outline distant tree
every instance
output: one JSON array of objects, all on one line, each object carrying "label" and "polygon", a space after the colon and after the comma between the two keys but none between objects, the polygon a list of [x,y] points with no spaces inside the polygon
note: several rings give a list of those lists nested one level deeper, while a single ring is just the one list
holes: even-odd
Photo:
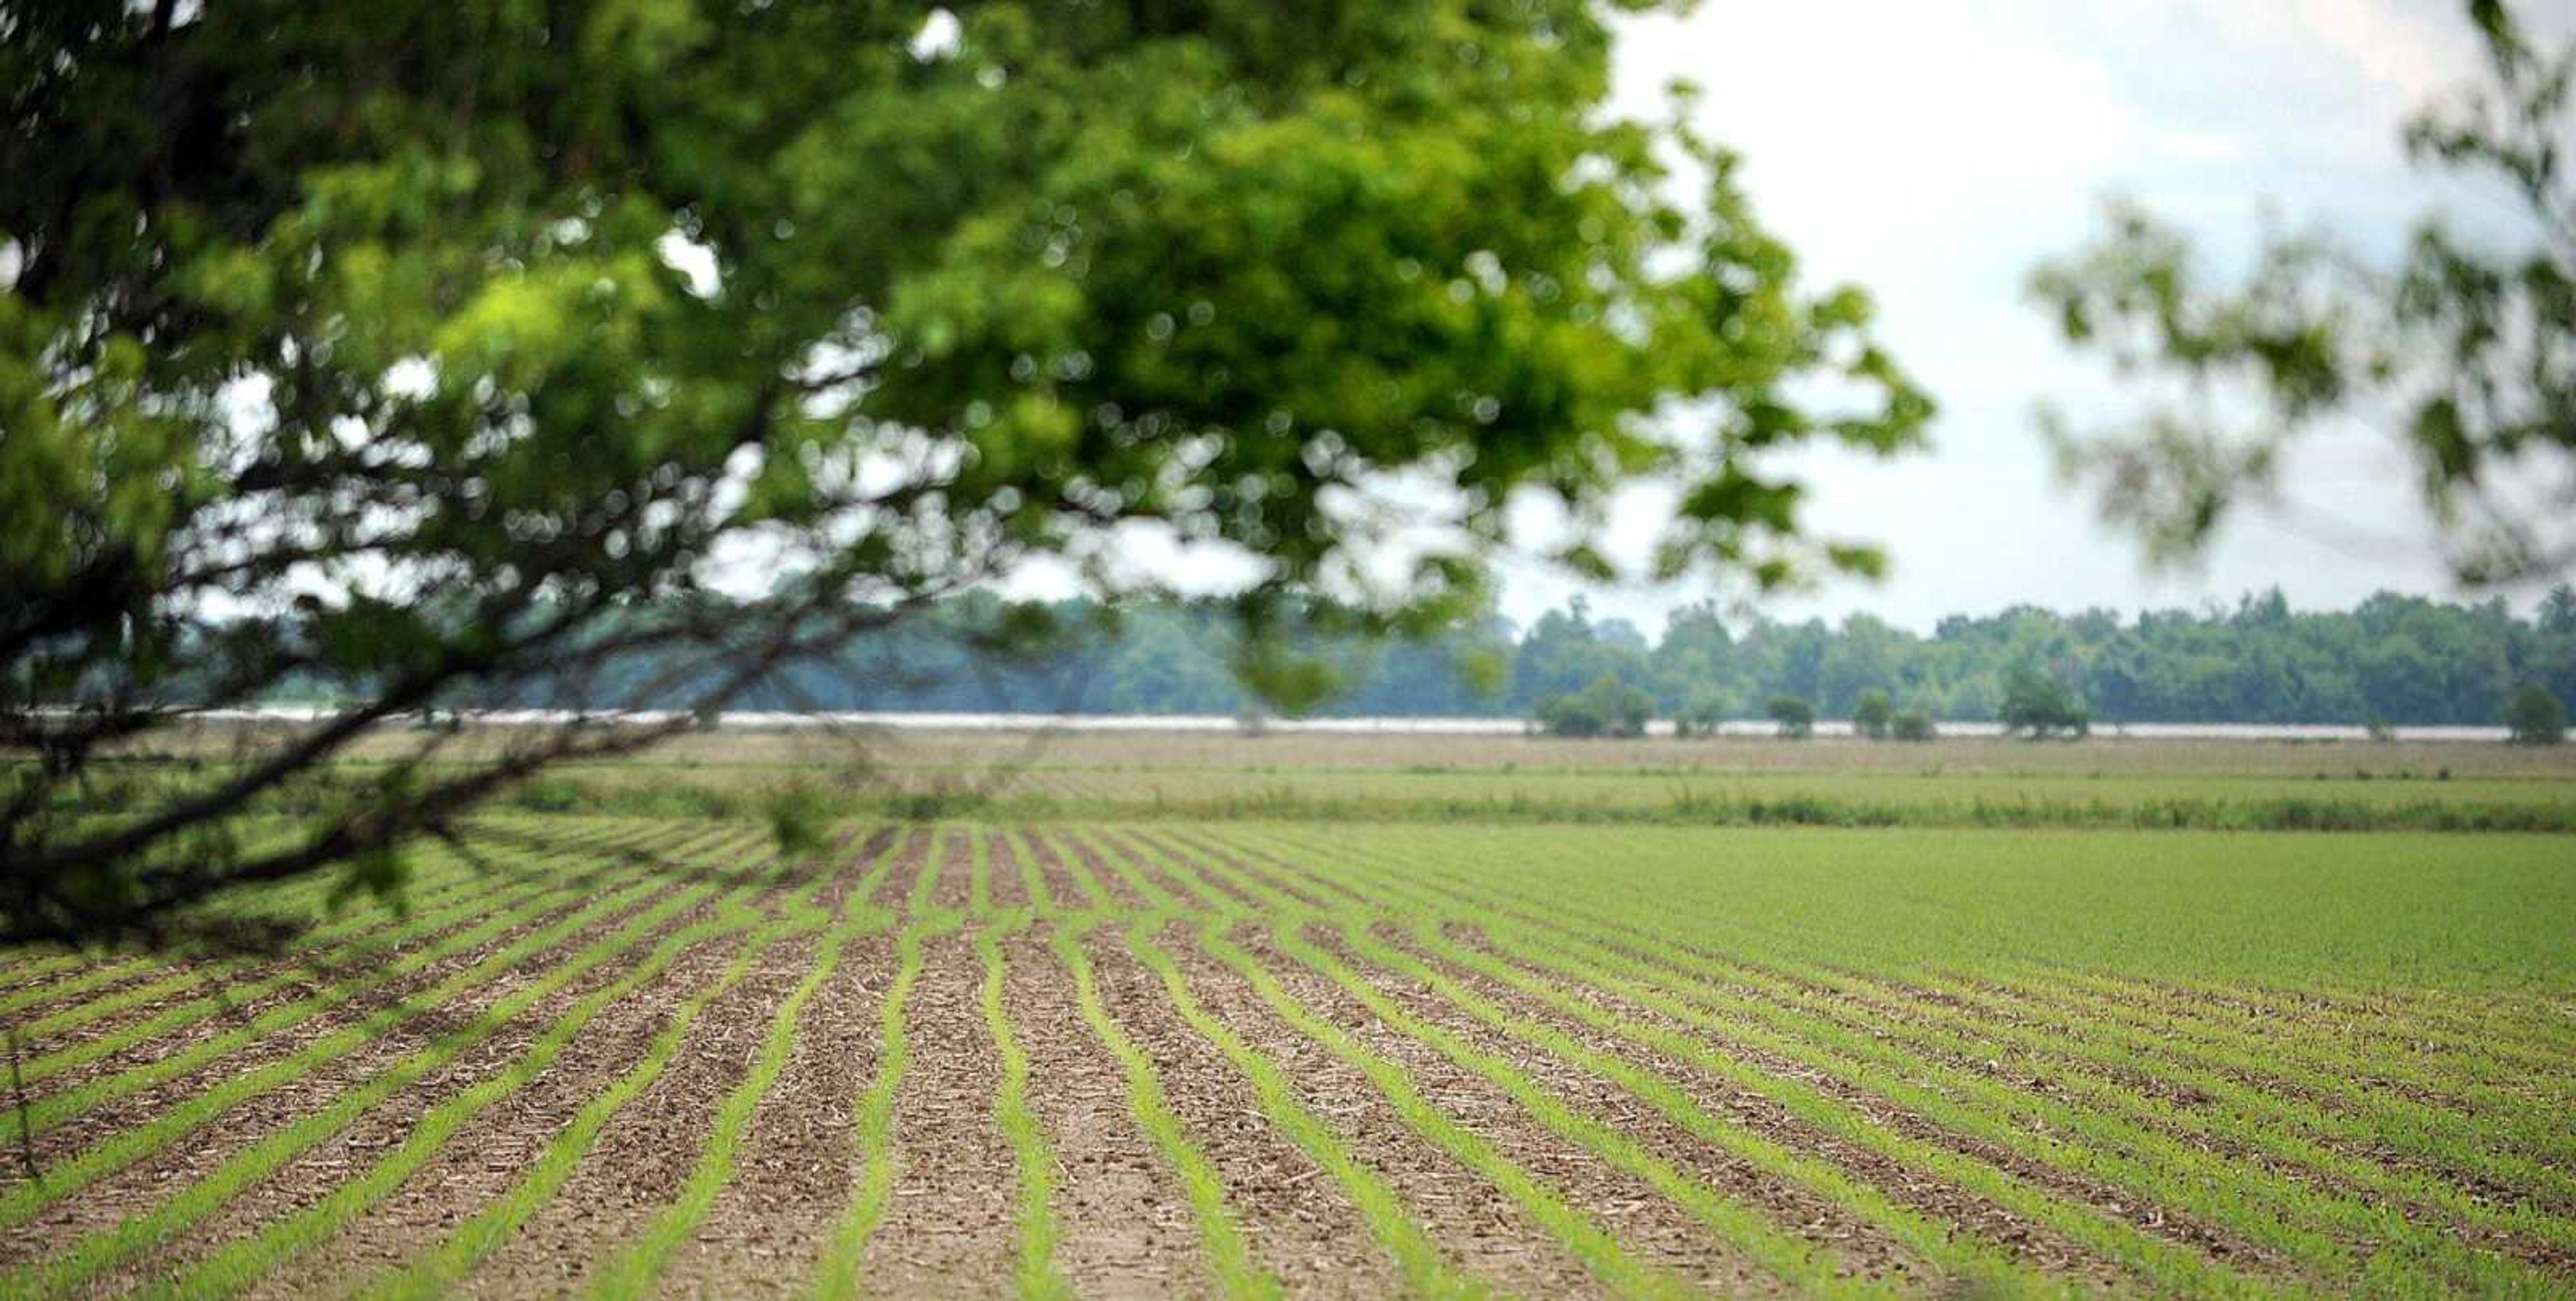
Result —
[{"label": "distant tree", "polygon": [[1630,686],[1613,673],[1604,673],[1580,692],[1550,696],[1540,702],[1536,714],[1539,724],[1549,735],[1583,738],[1605,736],[1631,737],[1643,735],[1655,712],[1652,694]]},{"label": "distant tree", "polygon": [[1654,686],[1677,715],[1687,712],[1696,699],[1708,693],[1741,698],[1733,637],[1713,602],[1703,600],[1673,613],[1650,656]]},{"label": "distant tree", "polygon": [[2395,728],[2384,716],[2374,712],[2367,716],[2363,724],[2366,736],[2375,743],[2393,743],[2396,738]]},{"label": "distant tree", "polygon": [[2083,702],[2059,679],[2028,662],[2015,665],[2008,673],[1998,714],[2008,734],[2040,739],[2061,735],[2073,738],[2089,734],[2090,716]]},{"label": "distant tree", "polygon": [[1771,698],[1766,705],[1766,715],[1778,723],[1778,736],[1787,739],[1804,739],[1812,734],[1815,712],[1809,701],[1802,697],[1790,695],[1779,695]]},{"label": "distant tree", "polygon": [[1582,692],[1547,695],[1536,702],[1531,720],[1537,730],[1547,735],[1562,738],[1587,739],[1603,735],[1609,727],[1608,719],[1590,707]]},{"label": "distant tree", "polygon": [[1852,721],[1858,735],[1872,739],[1884,739],[1888,736],[1894,714],[1893,706],[1887,693],[1883,689],[1871,688],[1862,692],[1853,708]]},{"label": "distant tree", "polygon": [[2541,603],[2537,625],[2542,632],[2555,636],[2576,635],[2576,587],[2562,582],[2552,587]]},{"label": "distant tree", "polygon": [[1937,735],[1937,727],[1931,715],[1921,708],[1909,708],[1896,715],[1891,724],[1891,735],[1895,740],[1916,743],[1933,741]]},{"label": "distant tree", "polygon": [[1702,688],[1690,693],[1681,709],[1675,712],[1675,734],[1680,737],[1707,737],[1715,735],[1731,712],[1732,701],[1724,692]]},{"label": "distant tree", "polygon": [[2326,233],[2272,235],[2242,286],[2213,286],[2188,234],[2138,207],[2117,205],[2099,242],[2035,272],[2031,289],[2071,344],[2101,353],[2147,399],[2144,412],[2107,430],[2079,431],[2051,411],[2041,422],[2069,474],[2098,485],[2104,516],[2142,535],[2159,560],[2195,556],[2234,507],[2277,497],[2288,443],[2316,432],[2397,419],[2386,432],[2411,460],[2453,572],[2467,583],[2504,582],[2563,572],[2576,562],[2576,517],[2563,508],[2576,484],[2576,370],[2565,359],[2576,325],[2576,170],[2566,166],[2575,50],[2542,50],[2501,0],[2466,0],[2465,9],[2485,48],[2486,77],[2467,94],[2411,118],[2401,134],[2412,159],[2487,188],[2511,214],[2513,234],[2464,237],[2428,218],[2396,265],[2381,265]]},{"label": "distant tree", "polygon": [[2556,745],[2565,739],[2566,713],[2562,702],[2552,693],[2538,684],[2529,684],[2516,691],[2508,705],[2503,717],[2512,743],[2530,745]]}]

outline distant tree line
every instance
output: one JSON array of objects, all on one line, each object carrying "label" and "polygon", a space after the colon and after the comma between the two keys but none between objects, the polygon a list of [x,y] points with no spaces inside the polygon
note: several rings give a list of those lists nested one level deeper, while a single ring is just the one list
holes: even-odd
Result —
[{"label": "distant tree line", "polygon": [[[1315,715],[1519,717],[1577,734],[1626,734],[1665,718],[1688,734],[1727,719],[1773,718],[1786,731],[1803,731],[1817,718],[1850,718],[1871,734],[1896,734],[1933,720],[2000,721],[2044,734],[2126,722],[2327,723],[2361,725],[2499,725],[2517,692],[2535,687],[2562,701],[2576,700],[2576,589],[2560,586],[2526,619],[2498,599],[2469,604],[2382,593],[2345,612],[2294,612],[2277,590],[2244,598],[2232,608],[2063,614],[2030,607],[1942,619],[1928,637],[1861,613],[1836,623],[1729,617],[1709,603],[1679,610],[1657,640],[1624,619],[1596,617],[1580,599],[1522,629],[1493,616],[1429,639],[1311,638],[1293,648],[1334,683]],[[838,653],[782,666],[732,705],[742,710],[1018,712],[1242,716],[1259,711],[1233,672],[1246,653],[1241,627],[1221,603],[1156,602],[1113,614],[1082,601],[1015,607],[979,593],[946,601],[922,618],[847,642]],[[570,707],[607,699],[628,706],[663,667],[637,658],[581,684],[456,704]]]}]

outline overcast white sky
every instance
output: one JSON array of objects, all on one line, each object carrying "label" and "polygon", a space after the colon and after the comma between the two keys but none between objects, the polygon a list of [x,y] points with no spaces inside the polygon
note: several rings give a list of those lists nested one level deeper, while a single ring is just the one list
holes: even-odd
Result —
[{"label": "overcast white sky", "polygon": [[[2457,0],[1707,0],[1689,18],[1646,18],[1627,25],[1617,59],[1621,108],[1653,115],[1670,78],[1686,76],[1704,87],[1703,128],[1745,156],[1745,181],[1763,218],[1799,250],[1814,281],[1854,280],[1878,298],[1886,341],[1943,404],[1932,451],[1887,464],[1815,461],[1813,522],[1827,532],[1875,537],[1894,557],[1889,578],[1777,605],[1783,615],[1870,609],[1909,627],[2024,601],[2059,608],[2191,604],[2278,584],[2298,607],[2345,606],[2382,587],[2447,594],[2443,572],[2415,547],[2358,555],[2252,519],[2232,528],[2198,574],[2148,574],[2134,546],[2096,524],[2091,501],[2058,485],[2030,419],[2034,400],[2051,394],[2080,417],[2108,399],[2095,369],[2063,349],[2020,291],[2033,260],[2084,241],[2108,192],[2127,194],[2206,233],[2218,249],[2246,247],[2267,206],[2289,221],[2325,220],[2365,245],[2392,246],[2430,205],[2464,200],[2407,167],[2396,138],[2402,117],[2475,73],[2478,56]],[[2396,457],[2354,444],[2311,458],[2300,496],[2398,538],[2422,536]],[[1526,568],[1507,578],[1505,612],[1525,622],[1575,589]],[[1653,628],[1689,592],[1596,593],[1593,604]],[[2553,40],[2576,25],[2576,0],[2517,6]]]}]

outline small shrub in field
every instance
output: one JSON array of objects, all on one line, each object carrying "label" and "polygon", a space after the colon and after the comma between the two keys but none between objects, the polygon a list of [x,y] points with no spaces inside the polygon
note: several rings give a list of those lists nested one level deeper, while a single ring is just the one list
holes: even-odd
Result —
[{"label": "small shrub in field", "polygon": [[1873,688],[1862,693],[1855,704],[1852,717],[1854,729],[1858,735],[1872,739],[1886,739],[1891,734],[1894,712],[1890,699],[1885,691]]},{"label": "small shrub in field", "polygon": [[1815,713],[1812,705],[1802,697],[1784,695],[1772,698],[1766,707],[1766,714],[1778,724],[1780,737],[1787,739],[1804,739],[1812,734]]},{"label": "small shrub in field", "polygon": [[2089,733],[2089,709],[2062,681],[2031,664],[2016,665],[2006,683],[2004,699],[1997,713],[2008,734],[2043,739],[2058,735],[2079,739]]},{"label": "small shrub in field", "polygon": [[764,813],[773,840],[783,857],[802,858],[820,851],[826,845],[830,803],[824,792],[807,783],[796,782],[772,793],[765,802]]},{"label": "small shrub in field", "polygon": [[1537,721],[1549,735],[1578,738],[1608,736],[1631,737],[1643,735],[1656,707],[1651,694],[1625,684],[1615,673],[1605,672],[1581,692],[1549,696],[1536,703]]},{"label": "small shrub in field", "polygon": [[2566,716],[2564,707],[2554,694],[2541,685],[2530,684],[2517,691],[2506,707],[2504,718],[2511,743],[2528,745],[2555,745],[2565,740]]},{"label": "small shrub in field", "polygon": [[1692,692],[1675,716],[1675,735],[1681,738],[1718,736],[1720,727],[1730,712],[1732,702],[1724,693],[1702,689]]},{"label": "small shrub in field", "polygon": [[1890,735],[1896,740],[1904,742],[1923,743],[1937,739],[1937,725],[1928,713],[1918,708],[1907,710],[1897,715],[1890,724]]},{"label": "small shrub in field", "polygon": [[571,812],[586,802],[585,792],[570,782],[540,780],[523,784],[511,795],[511,802],[519,809],[530,812],[555,814]]}]

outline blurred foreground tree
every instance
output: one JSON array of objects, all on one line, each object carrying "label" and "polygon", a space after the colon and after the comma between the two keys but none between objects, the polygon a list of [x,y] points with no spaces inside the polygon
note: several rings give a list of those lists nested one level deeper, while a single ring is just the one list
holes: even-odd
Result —
[{"label": "blurred foreground tree", "polygon": [[[1244,566],[1238,673],[1291,708],[1331,685],[1278,634],[1282,623],[1421,629],[1478,608],[1509,498],[1552,496],[1570,524],[1556,558],[1587,575],[1611,570],[1591,545],[1613,489],[1651,474],[1682,486],[1658,570],[1725,570],[1767,587],[1877,557],[1808,532],[1800,487],[1761,458],[1812,440],[1889,453],[1917,441],[1930,406],[1871,339],[1864,295],[1799,290],[1790,251],[1749,212],[1730,155],[1686,129],[1610,118],[1607,14],[1590,0],[1137,6],[397,0],[358,6],[56,0],[0,13],[0,940],[150,938],[211,891],[333,868],[348,889],[397,888],[400,846],[544,764],[636,748],[846,637],[1033,560],[1064,562],[1107,598],[1150,588],[1119,562],[1139,528],[1229,553]],[[396,763],[336,770],[328,762],[386,720],[503,699],[534,681],[594,712],[679,700],[667,724],[530,728],[504,747],[446,748],[434,730]],[[203,765],[118,762],[175,722],[292,691],[335,702],[322,718]],[[250,820],[262,810],[303,814],[282,834]]]},{"label": "blurred foreground tree", "polygon": [[2105,517],[2139,533],[2158,562],[2195,556],[2230,510],[2249,499],[2281,506],[2283,452],[2305,435],[2357,426],[2395,435],[2416,470],[2421,496],[2441,531],[2446,563],[2469,585],[2540,579],[2576,568],[2576,184],[2568,173],[2576,44],[2554,54],[2538,47],[2501,0],[2470,0],[2466,7],[2487,59],[2485,83],[2409,121],[2402,136],[2412,159],[2500,190],[2512,230],[2463,234],[2437,218],[2423,222],[2401,262],[2381,267],[2325,234],[2273,235],[2244,284],[2213,286],[2189,236],[2142,209],[2120,204],[2097,244],[2036,271],[2031,287],[2074,345],[2105,354],[2124,378],[2147,382],[2152,404],[2133,422],[2084,431],[2050,408],[2041,422],[2070,476],[2098,484]]}]

